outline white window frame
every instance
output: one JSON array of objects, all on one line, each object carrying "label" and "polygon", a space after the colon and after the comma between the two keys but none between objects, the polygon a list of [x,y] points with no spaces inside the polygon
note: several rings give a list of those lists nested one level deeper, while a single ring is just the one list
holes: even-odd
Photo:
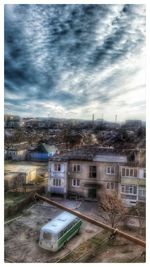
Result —
[{"label": "white window frame", "polygon": [[[121,171],[121,175],[122,177],[137,178],[138,176],[138,170],[136,168],[124,167],[123,167]],[[123,175],[123,170],[125,173],[125,175]],[[132,171],[132,173],[134,174],[130,175]],[[128,171],[128,175],[127,173]]]},{"label": "white window frame", "polygon": [[115,182],[107,182],[106,189],[109,190],[116,190],[117,188],[117,186]]},{"label": "white window frame", "polygon": [[53,178],[53,187],[61,187],[61,179],[55,178]]},{"label": "white window frame", "polygon": [[80,187],[80,179],[72,179],[72,187]]},{"label": "white window frame", "polygon": [[144,188],[140,187],[139,189],[138,187],[138,196],[142,197],[146,197],[146,188]]},{"label": "white window frame", "polygon": [[61,170],[61,164],[59,163],[54,163],[54,171],[60,172]]},{"label": "white window frame", "polygon": [[81,172],[81,165],[79,164],[72,164],[72,166],[71,171],[77,173]]},{"label": "white window frame", "polygon": [[[109,166],[107,166],[106,169],[106,174],[111,175],[115,175],[115,166],[111,165]],[[114,170],[113,172],[111,171]]]},{"label": "white window frame", "polygon": [[[135,185],[121,185],[121,193],[132,195],[137,195],[137,186]],[[136,193],[134,193],[134,190],[136,190]]]}]

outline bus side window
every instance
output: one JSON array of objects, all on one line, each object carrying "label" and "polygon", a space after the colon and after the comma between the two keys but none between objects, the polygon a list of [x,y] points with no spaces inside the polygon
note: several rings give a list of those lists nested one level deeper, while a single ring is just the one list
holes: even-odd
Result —
[{"label": "bus side window", "polygon": [[62,237],[63,233],[63,231],[62,231],[58,233],[58,239]]}]

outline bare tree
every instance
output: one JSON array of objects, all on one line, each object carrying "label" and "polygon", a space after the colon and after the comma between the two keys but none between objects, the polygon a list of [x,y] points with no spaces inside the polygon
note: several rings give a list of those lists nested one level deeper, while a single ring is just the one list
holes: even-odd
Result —
[{"label": "bare tree", "polygon": [[108,193],[104,192],[101,196],[99,203],[100,218],[101,216],[107,224],[111,225],[111,227],[116,228],[118,224],[124,217],[127,213],[128,209],[124,206],[120,199],[118,199],[118,197],[116,193]]}]

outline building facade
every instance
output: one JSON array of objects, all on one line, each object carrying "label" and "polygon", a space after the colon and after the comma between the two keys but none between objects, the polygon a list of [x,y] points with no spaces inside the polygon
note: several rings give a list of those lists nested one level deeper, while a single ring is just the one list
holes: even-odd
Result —
[{"label": "building facade", "polygon": [[121,198],[127,206],[135,205],[137,201],[145,201],[145,168],[140,166],[137,162],[128,162],[128,153],[123,153],[109,149],[100,149],[94,153],[90,153],[86,151],[76,150],[76,153],[72,152],[64,155],[60,155],[49,160],[49,168],[48,191],[52,193],[60,193],[65,195],[73,195],[77,197],[82,197],[88,199],[94,200],[100,198],[102,193],[105,191],[110,192],[116,192],[119,198]]},{"label": "building facade", "polygon": [[62,161],[61,162],[57,161],[49,161],[48,171],[49,175],[48,184],[48,191],[52,193],[58,194],[62,194],[66,196],[67,195],[68,181],[68,162]]},{"label": "building facade", "polygon": [[120,196],[123,202],[128,206],[134,205],[138,202],[145,202],[146,200],[146,170],[144,167],[131,165],[123,165],[125,166],[120,166],[120,174],[121,178],[120,185]]},{"label": "building facade", "polygon": [[27,144],[25,143],[22,143],[18,144],[14,144],[10,146],[6,147],[5,146],[4,155],[5,160],[20,161],[24,161],[26,159],[27,153]]}]

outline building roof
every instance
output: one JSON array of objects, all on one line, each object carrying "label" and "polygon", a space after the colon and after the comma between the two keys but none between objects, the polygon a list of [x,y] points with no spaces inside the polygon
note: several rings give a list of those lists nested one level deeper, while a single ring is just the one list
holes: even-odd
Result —
[{"label": "building roof", "polygon": [[37,169],[38,168],[32,165],[15,164],[7,164],[4,166],[5,172],[5,174],[14,173],[28,173],[29,171]]},{"label": "building roof", "polygon": [[5,147],[6,150],[11,150],[16,151],[23,150],[27,149],[28,145],[28,143],[26,142],[20,142],[22,143],[14,144],[10,145]]},{"label": "building roof", "polygon": [[106,155],[97,154],[93,159],[93,161],[104,162],[113,162],[122,163],[127,162],[127,156],[117,155],[112,154]]},{"label": "building roof", "polygon": [[141,154],[141,150],[140,152],[139,149],[115,149],[111,147],[87,146],[89,147],[83,147],[79,149],[74,149],[70,151],[60,154],[55,155],[49,160],[54,161],[64,161],[75,160],[103,162],[114,162],[118,163],[125,164],[128,162],[132,164],[136,164],[136,166],[144,165],[144,158],[143,154],[146,152],[142,150],[142,155],[143,157],[141,162],[141,156],[140,157],[139,161],[136,157],[137,154],[141,155]]},{"label": "building roof", "polygon": [[114,148],[107,148],[95,146],[96,147],[92,146],[93,147],[84,147],[79,149],[75,149],[62,154],[56,155],[55,154],[51,160],[56,161],[60,161],[77,160],[96,161],[102,161],[106,162],[111,160],[113,162],[118,162],[120,156],[120,160],[121,162],[125,162],[128,160],[126,159],[127,153],[124,152],[119,150],[115,150]]},{"label": "building roof", "polygon": [[40,144],[37,146],[38,147],[33,150],[32,151],[32,152],[47,153],[55,153],[56,151],[56,147],[54,145],[50,146],[44,143]]}]

